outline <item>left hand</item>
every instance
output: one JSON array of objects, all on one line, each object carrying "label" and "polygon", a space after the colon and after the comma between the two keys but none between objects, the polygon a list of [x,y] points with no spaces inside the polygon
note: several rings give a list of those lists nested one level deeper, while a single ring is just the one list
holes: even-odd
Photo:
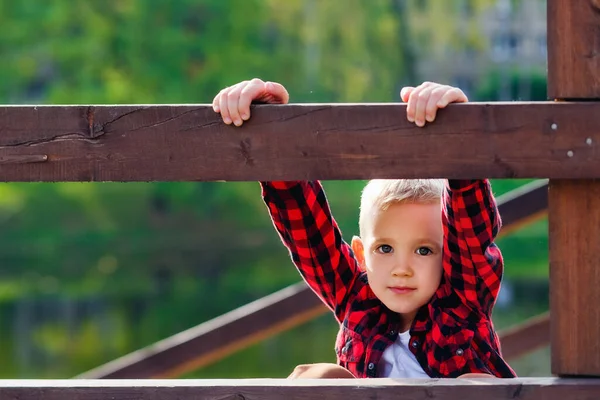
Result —
[{"label": "left hand", "polygon": [[494,376],[489,374],[483,373],[467,373],[462,375],[461,375],[456,379],[460,379],[479,378],[497,378]]},{"label": "left hand", "polygon": [[420,127],[424,126],[426,122],[433,122],[436,117],[437,110],[445,107],[451,103],[461,103],[468,102],[468,99],[461,89],[454,87],[431,82],[426,82],[416,87],[404,87],[401,91],[401,97],[403,101],[408,103],[407,108],[407,119]]}]

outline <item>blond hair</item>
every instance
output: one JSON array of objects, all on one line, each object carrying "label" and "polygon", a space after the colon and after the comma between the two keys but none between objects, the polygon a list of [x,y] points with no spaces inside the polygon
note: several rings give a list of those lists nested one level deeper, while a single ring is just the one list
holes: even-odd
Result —
[{"label": "blond hair", "polygon": [[364,236],[364,227],[367,219],[371,214],[372,210],[384,211],[392,204],[410,203],[425,204],[441,201],[442,196],[445,185],[445,180],[441,179],[375,179],[368,182],[362,192],[360,208],[359,227],[361,236]]}]

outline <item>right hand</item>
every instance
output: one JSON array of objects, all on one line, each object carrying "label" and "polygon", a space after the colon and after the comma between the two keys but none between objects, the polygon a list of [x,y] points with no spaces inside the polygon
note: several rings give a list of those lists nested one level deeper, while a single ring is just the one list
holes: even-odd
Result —
[{"label": "right hand", "polygon": [[433,122],[436,117],[437,110],[444,108],[451,103],[459,103],[468,102],[468,99],[464,92],[458,88],[431,82],[426,82],[416,87],[404,87],[401,92],[401,97],[404,102],[407,102],[407,117],[410,122],[415,122],[417,126],[422,127],[428,122]]},{"label": "right hand", "polygon": [[232,123],[237,126],[241,126],[243,122],[250,118],[250,105],[254,102],[272,104],[287,104],[289,100],[289,95],[285,87],[278,83],[272,82],[265,82],[257,78],[247,81],[243,81],[220,91],[214,98],[212,103],[214,112],[221,114],[223,121],[228,125]]}]

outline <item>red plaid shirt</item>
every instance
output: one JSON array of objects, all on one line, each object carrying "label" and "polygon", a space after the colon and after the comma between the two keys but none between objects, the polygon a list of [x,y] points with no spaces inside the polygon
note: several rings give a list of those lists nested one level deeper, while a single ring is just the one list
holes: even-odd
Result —
[{"label": "red plaid shirt", "polygon": [[[501,356],[500,345],[491,320],[492,309],[499,291],[503,268],[503,261],[500,251],[493,241],[501,225],[496,205],[488,180],[471,181],[449,181],[444,198],[443,226],[444,230],[443,273],[441,284],[430,301],[420,309],[411,327],[409,347],[425,372],[431,377],[448,378],[467,373],[487,373],[499,377],[514,377],[515,373]],[[261,182],[262,194],[276,228],[289,251],[293,261],[307,283],[334,313],[340,325],[335,347],[338,363],[360,378],[377,377],[379,362],[385,349],[397,340],[400,319],[398,314],[389,310],[374,294],[368,283],[366,274],[360,270],[350,246],[343,240],[341,232],[330,211],[323,188],[318,181],[304,182]]]}]

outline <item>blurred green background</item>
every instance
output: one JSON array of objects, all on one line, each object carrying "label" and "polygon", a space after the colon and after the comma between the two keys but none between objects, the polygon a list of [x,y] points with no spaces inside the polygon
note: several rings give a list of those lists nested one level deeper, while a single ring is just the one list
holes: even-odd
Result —
[{"label": "blurred green background", "polygon": [[[504,100],[542,100],[546,99],[545,1],[531,0],[171,0],[0,0],[0,100],[6,104],[209,103],[220,88],[253,76],[281,82],[289,89],[292,102],[398,102],[400,87],[430,80],[461,86],[473,101]],[[188,183],[56,183],[0,184],[0,378],[68,378],[226,312],[300,280],[270,223],[257,183]],[[333,345],[337,327],[332,315],[326,315],[195,372],[185,377],[285,377],[296,364],[335,360]],[[500,329],[548,309],[547,224],[544,220],[500,240],[506,263],[506,280],[493,320]],[[324,183],[335,215],[347,240],[356,233],[359,194],[364,181],[329,181]],[[520,375],[550,375],[547,348],[512,364]],[[492,184],[499,195],[526,182],[498,179]]]}]

